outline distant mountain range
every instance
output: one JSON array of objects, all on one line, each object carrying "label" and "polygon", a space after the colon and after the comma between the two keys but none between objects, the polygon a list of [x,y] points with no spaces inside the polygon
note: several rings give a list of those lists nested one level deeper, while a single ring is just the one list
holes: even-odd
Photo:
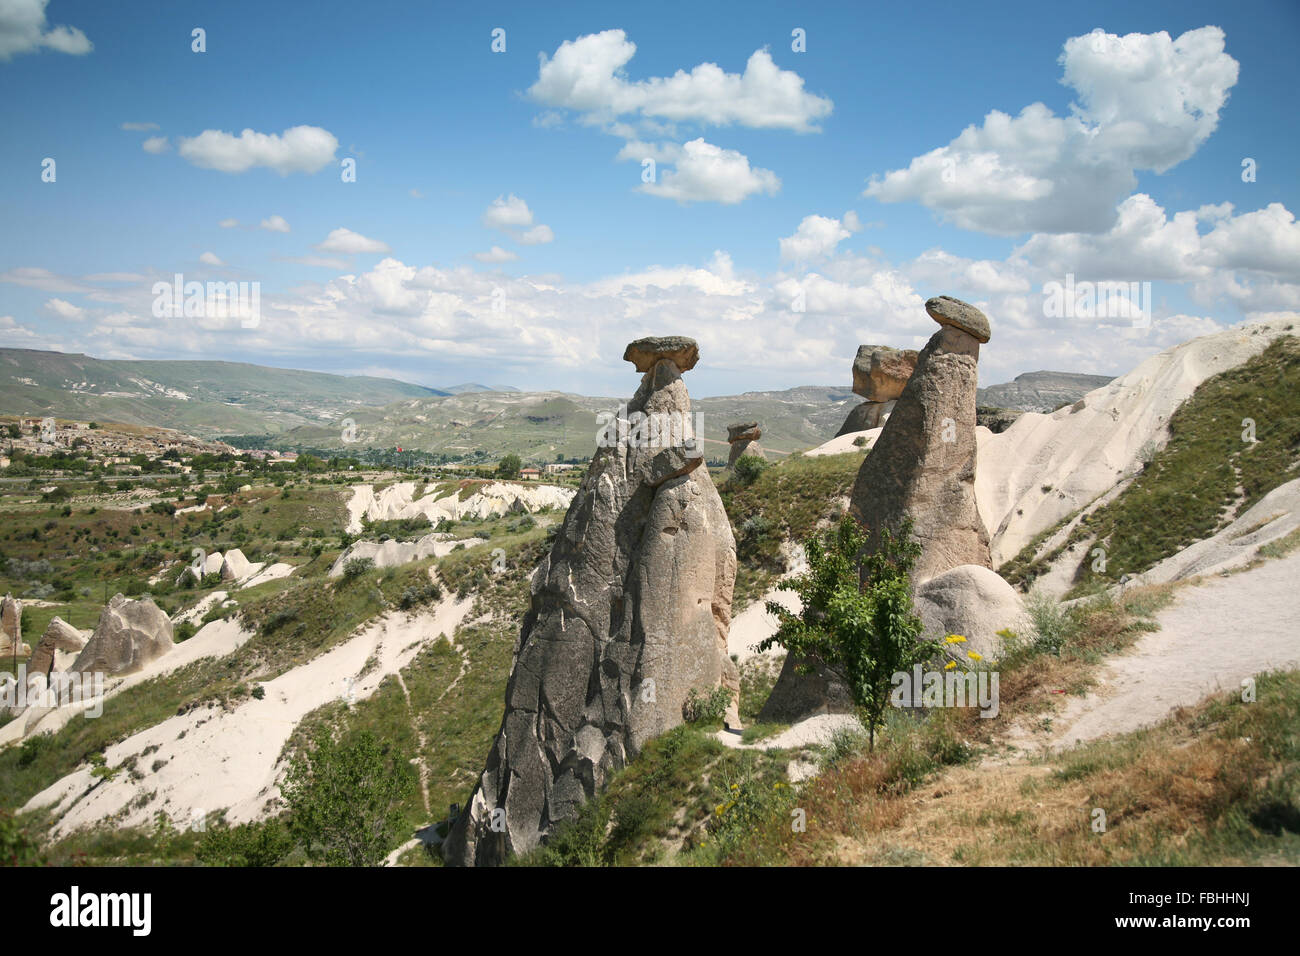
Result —
[{"label": "distant mountain range", "polygon": [[1012,382],[977,389],[977,404],[1024,411],[1049,412],[1065,404],[1072,404],[1089,392],[1112,382],[1112,377],[1069,372],[1038,371],[1019,374]]},{"label": "distant mountain range", "polygon": [[[340,375],[217,361],[103,361],[83,355],[20,349],[0,349],[0,414],[53,417],[174,428],[202,438],[235,435],[267,435],[269,447],[359,448],[399,446],[456,455],[482,451],[489,459],[512,452],[537,462],[588,456],[595,445],[598,411],[615,411],[627,397],[591,397],[559,392],[523,392],[510,386],[467,383],[440,390],[379,377]],[[805,386],[693,400],[700,416],[707,457],[726,459],[726,425],[743,420],[759,420],[764,434],[758,444],[774,452],[792,452],[817,445],[835,435],[849,410],[860,401],[847,386]],[[1046,412],[1110,381],[1108,377],[1036,371],[979,391],[979,404]]]}]

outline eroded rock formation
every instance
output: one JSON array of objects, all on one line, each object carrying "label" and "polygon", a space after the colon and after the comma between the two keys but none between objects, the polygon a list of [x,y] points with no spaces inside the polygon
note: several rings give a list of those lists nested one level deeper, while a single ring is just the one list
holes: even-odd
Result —
[{"label": "eroded rock formation", "polygon": [[992,566],[988,536],[975,501],[977,364],[980,344],[989,340],[989,320],[974,306],[943,295],[926,302],[926,310],[942,327],[926,344],[877,442],[861,466],[851,498],[851,512],[870,530],[897,529],[909,514],[922,552],[912,573],[917,584],[959,565]]},{"label": "eroded rock formation", "polygon": [[30,653],[30,647],[22,642],[21,631],[22,602],[7,593],[0,603],[0,655],[24,655]]},{"label": "eroded rock formation", "polygon": [[47,675],[53,670],[57,669],[60,654],[79,654],[84,648],[88,639],[77,629],[56,616],[51,620],[29,660],[27,674],[31,675],[40,674]]},{"label": "eroded rock formation", "polygon": [[739,458],[746,454],[761,455],[761,448],[756,443],[762,433],[758,422],[743,422],[728,425],[728,440],[730,447],[727,467],[732,469]]},{"label": "eroded rock formation", "polygon": [[[923,548],[911,575],[918,594],[917,608],[929,632],[951,625],[978,629],[982,639],[988,621],[1005,617],[1015,618],[996,627],[1018,623],[1000,587],[968,569],[926,592],[925,582],[959,566],[976,565],[992,577],[989,538],[976,506],[974,488],[976,462],[975,399],[979,345],[989,340],[989,321],[971,305],[945,296],[928,300],[926,310],[941,326],[917,357],[876,442],[860,468],[851,497],[850,511],[870,532],[898,528],[907,515],[913,519],[913,534]],[[789,657],[759,718],[794,722],[821,713],[851,711],[851,696],[841,681],[824,669],[801,674]],[[855,363],[855,384],[869,389],[878,348],[870,351],[863,362],[863,346]],[[896,369],[887,379],[896,382],[907,360],[882,355],[878,367]],[[977,619],[974,611],[980,599],[997,597],[996,613]]]},{"label": "eroded rock formation", "polygon": [[448,863],[490,866],[539,845],[556,823],[570,817],[602,787],[609,773],[630,761],[648,740],[683,721],[683,708],[692,690],[704,696],[720,686],[731,690],[733,723],[740,681],[726,647],[736,563],[734,537],[691,428],[690,401],[681,373],[698,359],[695,341],[674,337],[643,339],[629,345],[624,357],[645,374],[628,407],[628,419],[657,415],[687,423],[686,439],[667,445],[644,442],[645,434],[674,434],[672,429],[644,429],[625,423],[608,427],[548,554],[533,575],[531,603],[519,635],[502,724],[470,803],[455,821],[444,848]]},{"label": "eroded rock formation", "polygon": [[912,350],[902,350],[884,346],[861,345],[853,363],[853,392],[867,400],[852,409],[837,435],[841,435],[878,427],[887,419],[916,365],[918,353]]},{"label": "eroded rock formation", "polygon": [[134,671],[171,650],[174,645],[172,624],[167,615],[148,598],[133,601],[117,593],[102,611],[93,633],[71,666],[71,671],[112,675]]}]

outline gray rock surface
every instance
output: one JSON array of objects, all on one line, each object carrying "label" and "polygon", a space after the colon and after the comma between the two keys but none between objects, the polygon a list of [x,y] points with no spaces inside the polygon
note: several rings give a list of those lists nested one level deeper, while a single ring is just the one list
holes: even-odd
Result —
[{"label": "gray rock surface", "polygon": [[928,313],[934,320],[942,325],[954,328],[969,334],[981,344],[989,342],[991,331],[987,317],[975,306],[949,296],[938,296],[927,300],[925,307]]},{"label": "gray rock surface", "polygon": [[[519,635],[502,724],[472,798],[453,826],[443,849],[449,864],[492,865],[537,846],[558,822],[569,818],[602,787],[608,775],[631,760],[648,740],[682,722],[684,706],[692,689],[703,695],[721,686],[732,691],[732,726],[740,679],[726,647],[736,563],[734,540],[726,514],[696,446],[653,449],[625,441],[598,448],[549,553],[533,575],[530,606]],[[631,412],[681,412],[689,422],[690,399],[674,356],[687,354],[694,365],[696,349],[648,347],[643,340],[628,347],[627,358],[641,368],[655,355],[628,407]]]},{"label": "gray rock surface", "polygon": [[14,655],[16,646],[18,655],[30,653],[30,647],[21,641],[21,619],[23,606],[21,600],[14,598],[11,594],[7,594],[0,603],[0,654]]},{"label": "gray rock surface", "polygon": [[895,407],[896,401],[886,402],[864,402],[854,408],[846,418],[836,436],[862,431],[881,426]]},{"label": "gray rock surface", "polygon": [[821,714],[853,713],[855,709],[851,694],[842,680],[820,665],[814,665],[811,670],[801,673],[797,669],[799,660],[793,655],[787,654],[777,681],[759,714],[759,722],[773,722],[796,723]]},{"label": "gray rock surface", "polygon": [[56,616],[51,620],[28,662],[28,674],[33,675],[38,673],[47,675],[56,668],[56,654],[60,652],[65,653],[81,653],[87,642],[87,638],[76,628]]},{"label": "gray rock surface", "polygon": [[[977,454],[975,433],[978,341],[955,326],[941,322],[945,326],[931,338],[875,445],[862,464],[851,497],[851,512],[871,531],[897,528],[909,514],[922,551],[912,574],[917,584],[959,565],[975,564],[991,568],[989,536],[977,509],[974,488]],[[989,324],[973,306],[942,296],[946,313],[960,315],[967,324],[979,326],[972,313]]]},{"label": "gray rock surface", "polygon": [[693,368],[698,360],[698,345],[694,339],[683,336],[661,336],[637,339],[625,348],[624,359],[634,364],[638,372],[645,373],[655,366],[660,360],[666,359],[671,360],[678,370],[683,373]]},{"label": "gray rock surface", "polygon": [[84,673],[102,672],[107,675],[126,673],[136,670],[170,651],[174,645],[172,624],[167,615],[148,598],[133,601],[117,593],[102,611],[93,633],[69,670]]},{"label": "gray rock surface", "polygon": [[996,659],[1003,651],[999,630],[1008,629],[1022,637],[1027,636],[1032,627],[1022,600],[1014,588],[994,571],[978,565],[961,565],[930,579],[916,588],[914,606],[924,625],[926,636],[939,639],[954,633],[966,637],[968,642],[959,649],[976,651],[987,659]]}]

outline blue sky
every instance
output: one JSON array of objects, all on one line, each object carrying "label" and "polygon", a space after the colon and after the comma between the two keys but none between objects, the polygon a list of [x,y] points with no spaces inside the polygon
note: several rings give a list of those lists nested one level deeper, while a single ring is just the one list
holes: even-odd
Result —
[{"label": "blue sky", "polygon": [[[932,294],[953,294],[983,306],[995,331],[980,360],[984,384],[1042,367],[1120,374],[1154,351],[1201,333],[1300,307],[1295,44],[1300,4],[1280,3],[910,4],[564,4],[278,4],[0,0],[0,346],[52,348],[114,358],[210,358],[398,377],[432,386],[472,380],[616,395],[635,387],[621,347],[639,334],[684,333],[701,340],[701,363],[688,382],[698,395],[846,381],[858,343],[919,347],[935,328],[921,305]],[[258,281],[262,313],[254,329],[227,315],[157,316],[152,285],[178,272],[188,281]],[[1049,314],[1043,289],[1067,277],[1152,284],[1131,313]],[[356,182],[342,182],[340,162],[356,160]],[[655,181],[644,184],[642,159],[656,158]],[[205,30],[206,51],[192,51],[194,27]],[[505,29],[505,52],[490,49],[496,27]],[[44,159],[55,160],[55,181],[41,181]],[[792,50],[793,29],[805,30],[806,50]],[[1254,182],[1243,181],[1243,159],[1254,159]]]}]

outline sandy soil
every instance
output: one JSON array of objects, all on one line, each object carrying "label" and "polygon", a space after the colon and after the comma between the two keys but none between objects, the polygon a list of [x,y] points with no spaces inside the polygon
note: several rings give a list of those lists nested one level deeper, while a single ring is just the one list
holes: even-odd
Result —
[{"label": "sandy soil", "polygon": [[1109,660],[1097,692],[1071,699],[1053,723],[1056,730],[1036,743],[1058,748],[1109,734],[1124,733],[1161,721],[1173,708],[1195,704],[1213,692],[1240,688],[1244,679],[1270,669],[1300,667],[1300,639],[1295,630],[1294,592],[1300,579],[1300,551],[1227,577],[1216,577],[1180,589],[1174,603],[1156,615],[1161,630],[1144,635],[1130,651]]}]

